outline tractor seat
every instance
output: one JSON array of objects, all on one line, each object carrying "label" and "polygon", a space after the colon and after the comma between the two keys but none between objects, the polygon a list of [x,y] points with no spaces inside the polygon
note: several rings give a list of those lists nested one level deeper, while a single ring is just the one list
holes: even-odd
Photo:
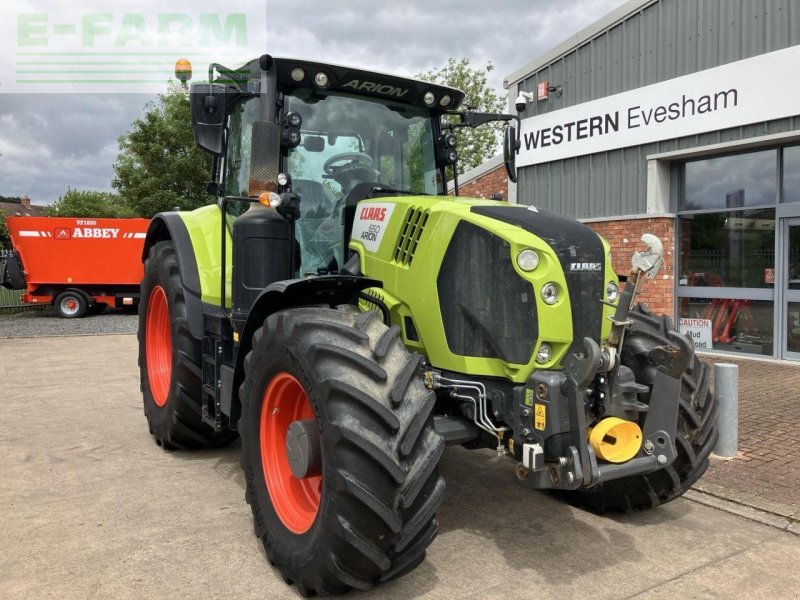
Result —
[{"label": "tractor seat", "polygon": [[301,218],[308,218],[317,219],[330,217],[334,211],[337,201],[333,192],[317,181],[306,179],[295,179],[293,182],[293,189],[300,197],[300,203],[299,205]]}]

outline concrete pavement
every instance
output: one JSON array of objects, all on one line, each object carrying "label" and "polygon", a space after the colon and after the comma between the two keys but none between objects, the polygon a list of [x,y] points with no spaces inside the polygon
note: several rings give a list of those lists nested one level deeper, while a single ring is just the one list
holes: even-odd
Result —
[{"label": "concrete pavement", "polygon": [[[165,453],[152,442],[141,410],[134,336],[117,336],[0,340],[0,598],[289,598],[297,596],[268,565],[254,535],[238,463],[238,444],[219,451]],[[748,597],[797,598],[800,590],[800,572],[790,566],[800,561],[800,537],[681,498],[657,510],[604,518],[564,505],[546,494],[526,490],[514,481],[513,464],[488,452],[470,452],[456,447],[446,452],[441,468],[448,483],[448,495],[439,515],[442,530],[419,569],[395,582],[348,598],[595,598],[730,597],[746,590]]]}]

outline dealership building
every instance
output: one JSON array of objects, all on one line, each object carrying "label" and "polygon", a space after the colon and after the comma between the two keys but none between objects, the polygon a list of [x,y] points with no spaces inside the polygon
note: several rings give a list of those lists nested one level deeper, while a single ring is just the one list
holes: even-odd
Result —
[{"label": "dealership building", "polygon": [[800,2],[796,0],[632,0],[506,78],[512,110],[520,91],[532,96],[521,116],[521,148],[517,158],[518,182],[508,183],[499,157],[462,177],[462,194],[489,196],[504,191],[509,200],[574,216],[589,224],[611,242],[616,272],[628,273],[632,252],[643,247],[639,237],[647,231],[660,236],[665,246],[665,265],[655,281],[647,281],[644,298],[654,310],[675,316],[699,348],[800,361]]}]

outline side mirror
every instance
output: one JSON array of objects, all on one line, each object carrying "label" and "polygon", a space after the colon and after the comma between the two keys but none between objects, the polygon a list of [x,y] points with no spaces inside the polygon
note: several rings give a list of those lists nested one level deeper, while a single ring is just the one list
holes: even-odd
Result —
[{"label": "side mirror", "polygon": [[190,87],[190,103],[192,124],[194,132],[196,144],[205,151],[218,156],[223,153],[226,112],[226,90],[224,85],[194,83]]},{"label": "side mirror", "polygon": [[304,149],[309,152],[320,152],[324,151],[325,147],[325,139],[321,136],[308,136],[308,135],[304,137],[302,144]]},{"label": "side mirror", "polygon": [[517,152],[520,144],[517,138],[516,128],[512,126],[508,126],[505,130],[504,135],[503,149],[505,166],[510,182],[517,183],[517,173],[515,161]]}]

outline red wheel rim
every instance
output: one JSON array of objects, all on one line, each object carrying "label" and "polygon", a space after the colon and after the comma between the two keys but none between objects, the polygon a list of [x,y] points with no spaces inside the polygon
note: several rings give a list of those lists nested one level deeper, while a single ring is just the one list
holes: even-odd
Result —
[{"label": "red wheel rim", "polygon": [[162,407],[166,404],[169,392],[172,367],[171,327],[168,303],[164,289],[160,286],[156,286],[151,291],[148,302],[146,322],[146,360],[148,377],[151,393],[157,406]]},{"label": "red wheel rim", "polygon": [[277,514],[287,529],[297,534],[306,533],[314,523],[320,504],[322,476],[313,476],[302,479],[296,478],[292,472],[288,461],[286,449],[286,435],[290,424],[296,420],[315,419],[315,414],[307,395],[302,386],[296,378],[283,371],[272,379],[263,397],[260,422],[260,446],[263,471],[269,494]]}]

